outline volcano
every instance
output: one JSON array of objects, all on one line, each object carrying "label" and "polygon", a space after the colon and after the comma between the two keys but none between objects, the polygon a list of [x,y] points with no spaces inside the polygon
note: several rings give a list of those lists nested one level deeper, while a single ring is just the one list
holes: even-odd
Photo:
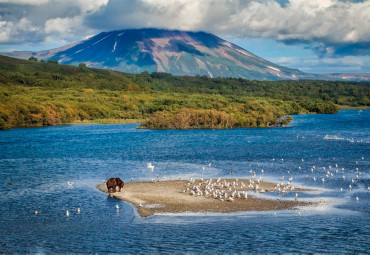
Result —
[{"label": "volcano", "polygon": [[82,41],[54,49],[35,52],[14,52],[6,55],[26,59],[33,56],[39,59],[50,60],[56,60],[62,64],[78,65],[80,63],[84,63],[91,67],[134,73],[146,72],[166,72],[175,75],[205,75],[211,77],[228,77],[263,80],[298,79],[303,73],[298,70],[280,66],[261,58],[238,46],[209,33],[203,32],[191,32],[175,30],[153,29],[130,29],[101,33]]}]

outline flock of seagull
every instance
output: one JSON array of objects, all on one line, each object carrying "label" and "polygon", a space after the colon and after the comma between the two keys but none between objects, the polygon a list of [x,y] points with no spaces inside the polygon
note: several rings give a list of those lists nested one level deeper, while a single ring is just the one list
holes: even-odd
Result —
[{"label": "flock of seagull", "polygon": [[[293,186],[293,176],[288,177],[288,182],[282,182],[286,179],[284,175],[280,177],[281,182],[276,184],[273,189],[267,190],[260,187],[262,176],[257,177],[257,171],[251,170],[249,171],[252,175],[252,179],[240,181],[237,179],[231,180],[218,178],[214,180],[212,179],[201,180],[197,181],[193,178],[189,179],[185,185],[183,192],[195,197],[204,197],[218,199],[222,201],[234,202],[237,199],[247,199],[248,195],[247,191],[253,191],[261,193],[265,193],[267,191],[272,192],[276,191],[280,194],[285,194],[289,191],[295,191],[297,188]],[[309,173],[305,174],[305,179],[312,179],[314,183],[321,179],[323,184],[327,181],[339,175],[343,181],[349,179],[350,183],[348,187],[350,191],[353,189],[355,184],[359,181],[361,174],[358,167],[355,168],[355,176],[352,178],[345,174],[345,168],[341,167],[337,164],[332,165],[317,167],[313,164],[309,169]],[[151,162],[146,165],[153,173],[154,167]],[[303,167],[299,165],[298,170],[303,172]],[[295,193],[295,199],[297,202],[299,194]],[[357,203],[360,200],[358,196],[354,197]],[[264,175],[264,169],[260,170],[261,175]],[[292,174],[289,169],[286,174],[290,175]],[[342,192],[345,190],[341,186],[340,191]],[[273,157],[272,161],[279,161]],[[203,165],[202,170],[205,171],[206,169]],[[206,166],[211,167],[211,162]],[[301,158],[301,162],[305,162],[305,160]],[[301,185],[297,191],[299,191],[302,187]],[[229,175],[233,175],[232,170]],[[370,187],[368,187],[368,192],[370,192]],[[280,161],[284,162],[283,157]],[[358,165],[358,160],[355,164]],[[156,180],[152,179],[153,183]],[[361,160],[365,159],[363,156]]]},{"label": "flock of seagull", "polygon": [[[281,176],[280,180],[283,182],[278,183],[270,190],[262,188],[261,187],[262,176],[257,177],[257,171],[251,170],[248,172],[252,174],[252,178],[243,180],[235,179],[232,180],[228,179],[201,179],[197,181],[193,178],[189,179],[185,185],[183,192],[195,197],[204,197],[216,199],[223,201],[233,202],[237,199],[248,199],[248,191],[253,191],[261,193],[277,191],[280,194],[285,194],[289,191],[300,190],[302,187],[297,188],[293,186],[293,177],[288,177],[288,182],[284,183],[285,176]],[[328,167],[322,166],[322,172],[325,172],[325,176],[321,177],[321,182],[325,183],[327,179],[333,178],[337,175],[342,175],[341,179],[345,181],[347,178],[345,174],[345,168],[340,168],[338,164],[334,164],[334,166],[329,165]],[[350,184],[348,186],[349,190],[353,190],[353,185],[360,179],[361,173],[358,167],[356,167],[356,171],[355,178],[351,178]],[[320,171],[314,164],[310,169],[310,173],[320,175]],[[153,172],[155,167],[151,162],[147,163],[147,168]],[[70,217],[70,211],[66,209],[65,216]],[[69,189],[73,186],[73,182],[67,182]],[[312,178],[314,182],[318,181],[319,177],[314,176]],[[74,210],[79,215],[82,209],[78,208]],[[311,179],[310,175],[306,174],[304,179]],[[299,194],[295,193],[295,199],[297,202]],[[118,212],[119,210],[119,206],[117,203],[115,207]],[[302,167],[298,165],[298,170],[302,172]],[[41,212],[37,210],[33,213],[37,215]],[[261,175],[264,175],[264,170],[260,169]],[[359,202],[359,197],[356,195],[356,202]],[[202,169],[204,172],[206,168],[203,165]],[[343,192],[343,187],[341,187],[339,191]],[[211,167],[211,162],[206,166]],[[288,169],[287,174],[292,174]],[[271,161],[277,161],[274,157]],[[232,170],[229,175],[233,175]],[[151,180],[155,183],[155,178]],[[370,192],[370,187],[368,187],[368,192]],[[364,160],[363,156],[360,160]],[[283,157],[280,161],[284,161]],[[304,162],[304,158],[300,161]],[[163,180],[167,180],[164,176]],[[158,175],[156,180],[159,180]],[[276,218],[276,211],[274,215]],[[257,166],[261,166],[258,163]]]},{"label": "flock of seagull", "polygon": [[[247,180],[243,180],[235,179],[231,180],[218,178],[217,180],[210,179],[197,181],[191,178],[185,185],[185,190],[184,188],[183,193],[187,193],[192,196],[202,196],[207,198],[211,198],[218,199],[221,201],[225,201],[234,202],[236,198],[240,198],[247,199],[248,195],[247,191],[255,191],[261,193],[277,191],[282,194],[284,194],[288,191],[294,191],[296,188],[293,186],[291,180],[287,183],[280,183],[276,184],[272,190],[265,189],[261,187],[262,176],[255,180],[251,179]],[[296,193],[296,201],[298,196],[298,193]]]}]

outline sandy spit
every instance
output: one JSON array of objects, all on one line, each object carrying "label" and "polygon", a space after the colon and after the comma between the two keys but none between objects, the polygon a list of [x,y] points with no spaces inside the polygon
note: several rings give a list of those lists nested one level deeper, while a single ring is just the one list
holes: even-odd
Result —
[{"label": "sandy spit", "polygon": [[[276,183],[263,182],[259,183],[257,191],[247,186],[242,187],[241,183],[249,184],[249,180],[242,180],[229,179],[220,181],[220,183],[237,183],[232,188],[238,192],[247,191],[248,197],[241,196],[241,197],[234,196],[232,203],[229,199],[214,198],[210,195],[191,195],[194,186],[199,186],[202,182],[201,189],[206,186],[205,181],[197,180],[191,183],[185,180],[172,181],[140,182],[126,183],[123,189],[119,192],[109,194],[117,199],[132,203],[137,209],[139,214],[143,217],[148,217],[160,213],[182,213],[189,212],[193,213],[202,212],[225,213],[232,212],[251,211],[285,210],[294,209],[299,206],[311,205],[313,203],[293,200],[275,200],[259,198],[254,197],[255,192],[278,192],[275,187]],[[105,184],[99,184],[96,188],[108,194],[107,188]],[[295,188],[294,192],[304,191],[308,189]],[[222,187],[218,190],[226,190],[232,187]],[[214,179],[213,183],[217,182]]]}]

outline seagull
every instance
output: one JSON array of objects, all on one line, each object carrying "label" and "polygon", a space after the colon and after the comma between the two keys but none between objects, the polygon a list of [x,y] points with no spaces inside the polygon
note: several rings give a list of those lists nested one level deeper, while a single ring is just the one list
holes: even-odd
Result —
[{"label": "seagull", "polygon": [[276,218],[277,217],[277,213],[275,211],[274,213],[274,217]]},{"label": "seagull", "polygon": [[115,206],[118,211],[119,209],[119,205],[117,205]]},{"label": "seagull", "polygon": [[208,167],[211,167],[211,163],[210,164],[209,162]]},{"label": "seagull", "polygon": [[69,211],[67,209],[66,214],[67,218],[69,215]]},{"label": "seagull", "polygon": [[37,210],[33,213],[36,215],[40,214],[39,213],[39,211]]},{"label": "seagull", "polygon": [[202,167],[202,170],[205,171],[205,167]]},{"label": "seagull", "polygon": [[154,169],[154,167],[150,162],[148,163],[147,164],[147,168],[151,169],[152,173]]},{"label": "seagull", "polygon": [[67,182],[68,186],[68,187],[72,187],[72,182]]},{"label": "seagull", "polygon": [[340,190],[342,193],[343,189],[343,188],[341,188]]},{"label": "seagull", "polygon": [[76,211],[79,215],[80,212],[80,208],[77,208]]},{"label": "seagull", "polygon": [[359,202],[359,197],[356,197],[356,201]]}]

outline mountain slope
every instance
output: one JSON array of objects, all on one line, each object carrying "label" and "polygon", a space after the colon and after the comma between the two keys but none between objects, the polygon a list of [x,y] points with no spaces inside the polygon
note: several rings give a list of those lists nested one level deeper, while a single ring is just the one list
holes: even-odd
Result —
[{"label": "mountain slope", "polygon": [[139,73],[144,71],[153,72],[166,72],[176,75],[205,75],[211,77],[230,77],[263,80],[298,79],[303,73],[298,70],[288,68],[277,65],[261,58],[233,44],[211,34],[203,32],[187,32],[175,30],[147,29],[132,29],[101,33],[86,40],[55,49],[36,52],[15,52],[6,55],[25,59],[34,56],[40,59],[52,59],[64,64],[77,65],[82,62],[86,63],[89,67],[103,68],[126,72]]}]

